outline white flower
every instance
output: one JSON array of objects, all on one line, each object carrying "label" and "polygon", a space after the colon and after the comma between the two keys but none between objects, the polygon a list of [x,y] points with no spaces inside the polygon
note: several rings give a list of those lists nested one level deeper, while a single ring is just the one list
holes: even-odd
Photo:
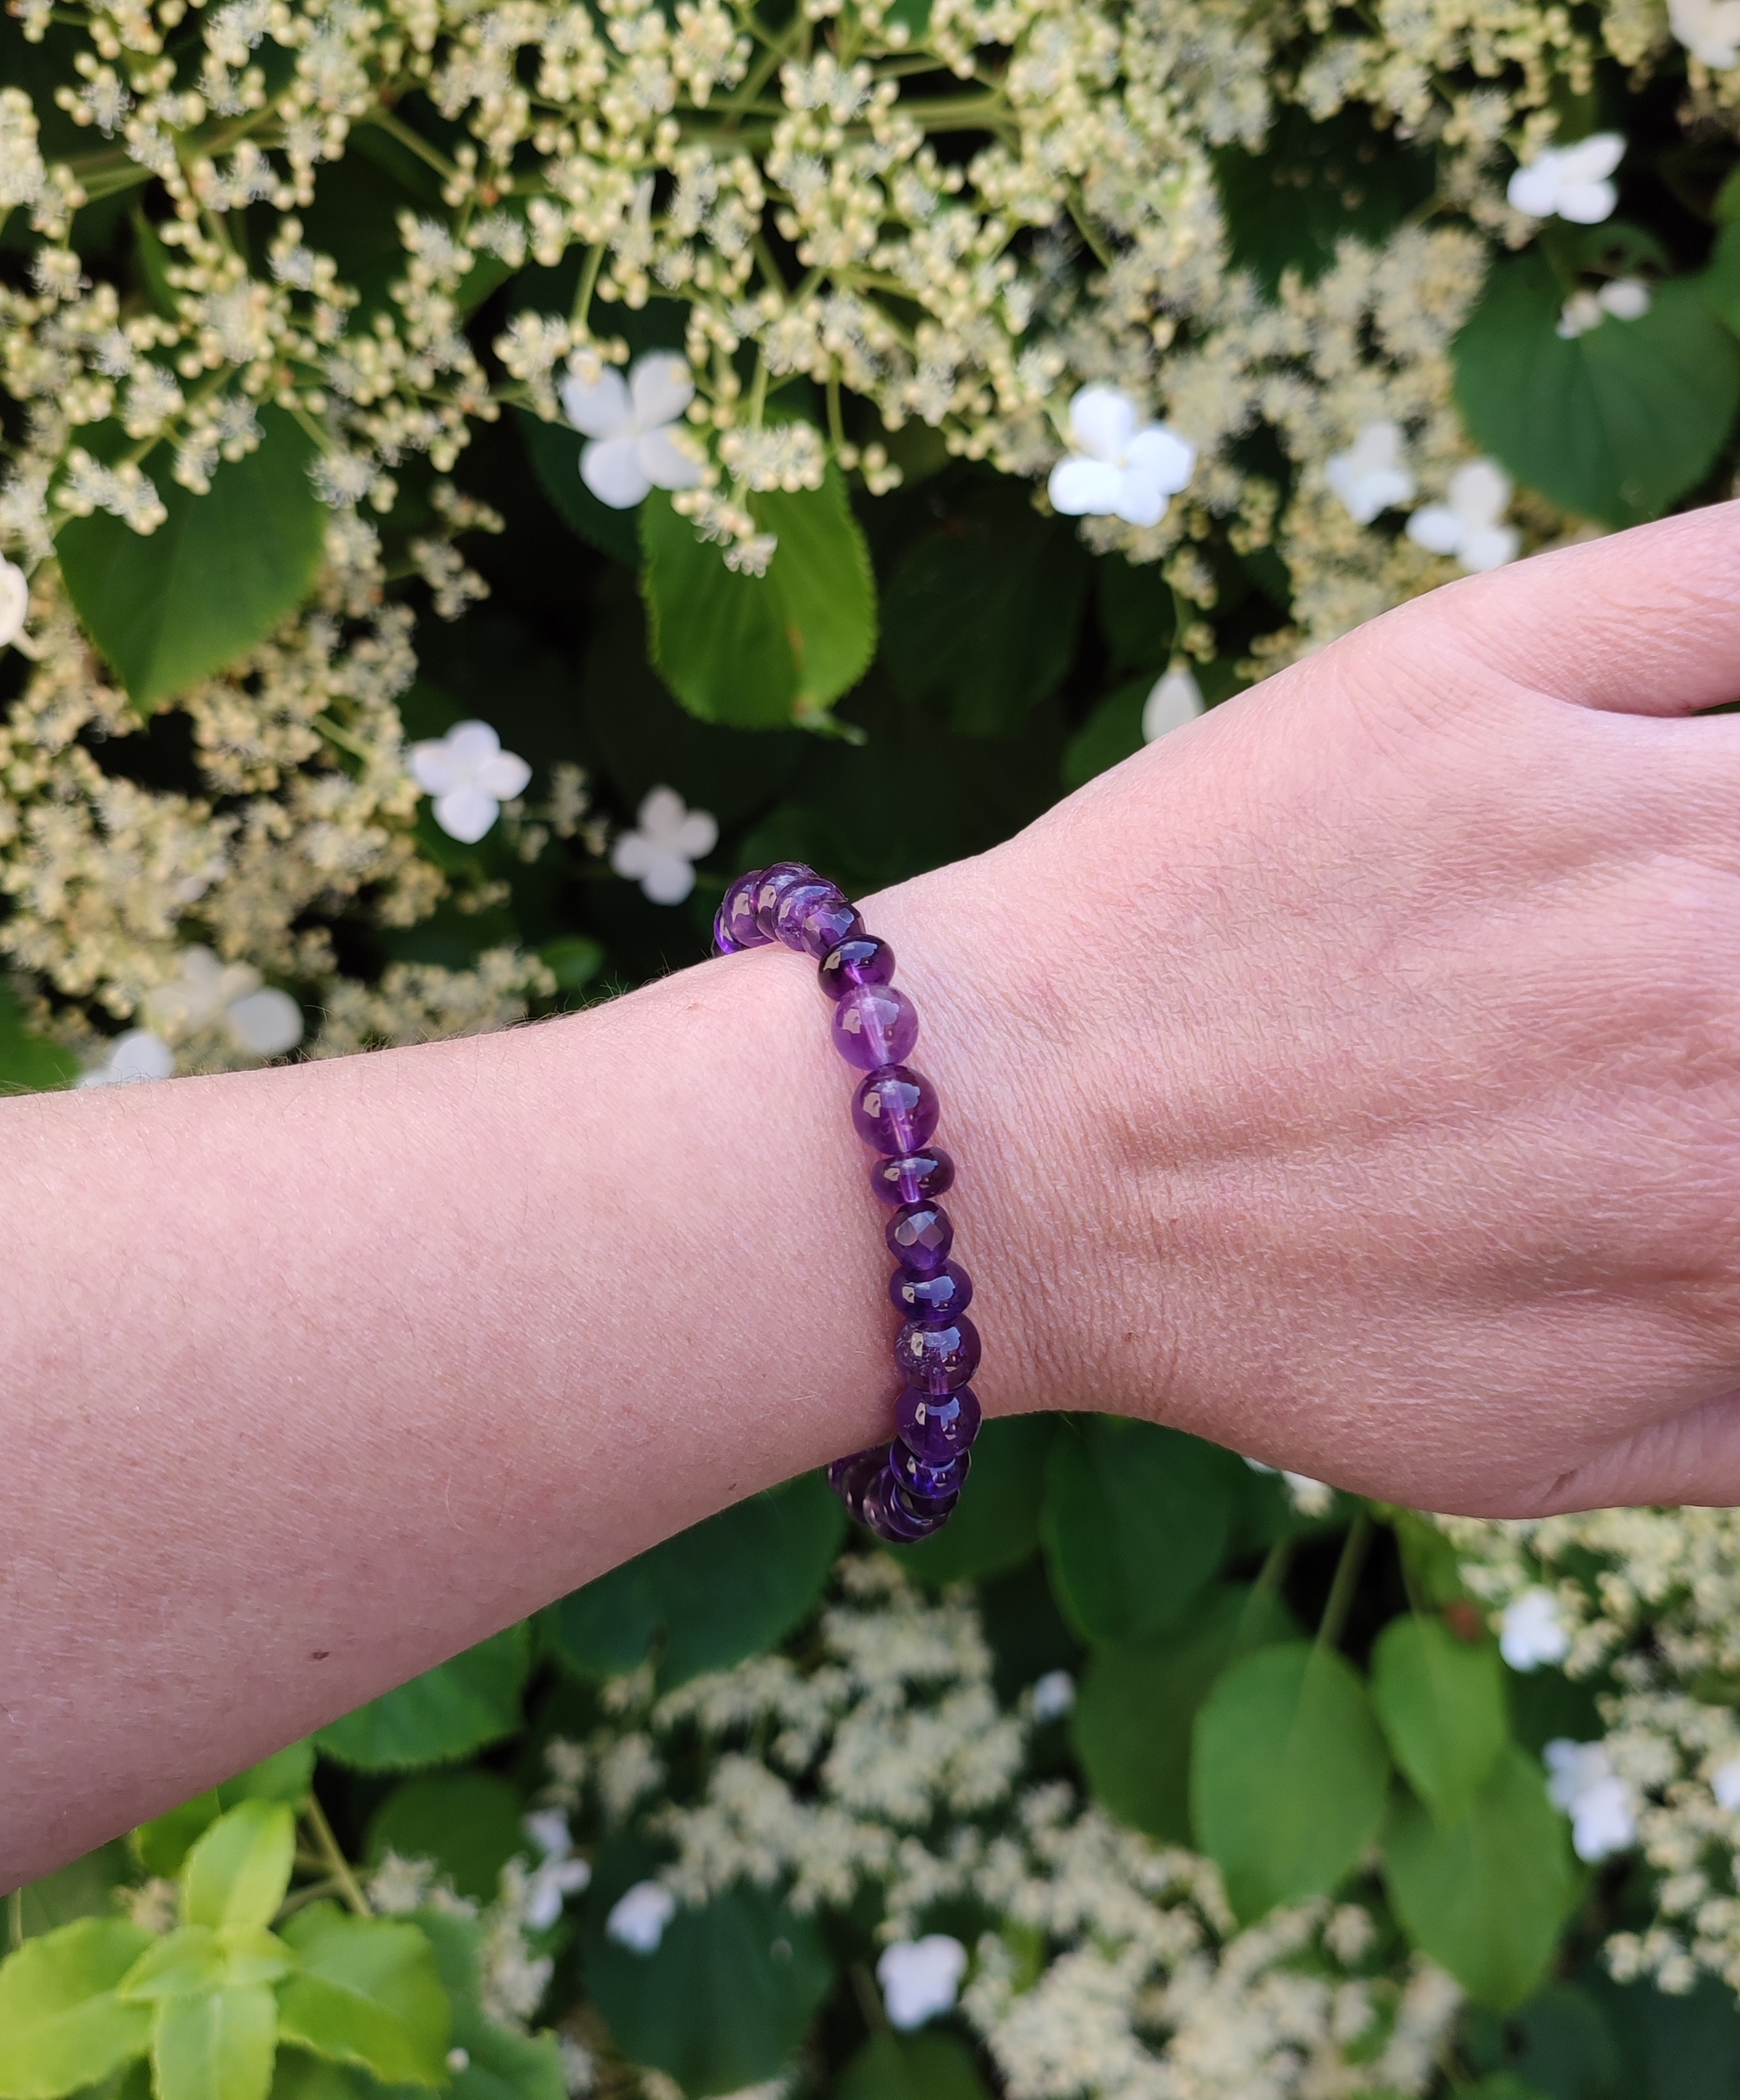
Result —
[{"label": "white flower", "polygon": [[1625,153],[1627,142],[1622,134],[1599,133],[1567,147],[1545,149],[1533,161],[1513,171],[1507,186],[1507,198],[1514,208],[1538,218],[1556,216],[1579,224],[1593,224],[1606,220],[1615,208],[1618,193],[1610,177]]},{"label": "white flower", "polygon": [[1145,702],[1141,721],[1143,741],[1150,743],[1170,731],[1185,725],[1204,712],[1205,704],[1197,680],[1188,667],[1179,664],[1171,668],[1156,680]]},{"label": "white flower", "polygon": [[0,557],[0,648],[15,643],[24,629],[29,604],[29,583],[24,571],[8,560]]},{"label": "white flower", "polygon": [[1161,422],[1139,424],[1136,403],[1123,389],[1094,384],[1079,390],[1070,403],[1070,436],[1076,449],[1052,470],[1047,486],[1052,506],[1061,514],[1114,516],[1138,527],[1154,527],[1165,517],[1170,497],[1187,487],[1194,469],[1197,448]]},{"label": "white flower", "polygon": [[259,971],[243,963],[222,963],[209,948],[196,944],[181,952],[181,976],[153,990],[143,1002],[143,1016],[152,1029],[172,1041],[198,1032],[223,1018],[233,1042],[240,1050],[260,1057],[277,1056],[295,1047],[301,1041],[305,1029],[301,1010],[295,1000],[280,990],[263,986]]},{"label": "white flower", "polygon": [[1032,1714],[1035,1721],[1043,1723],[1061,1718],[1071,1711],[1075,1703],[1076,1689],[1074,1680],[1067,1670],[1059,1668],[1046,1673],[1033,1684],[1031,1694]]},{"label": "white flower", "polygon": [[1740,0],[1669,0],[1669,18],[1672,34],[1692,55],[1716,71],[1733,67],[1740,55]]},{"label": "white flower", "polygon": [[[1310,1476],[1282,1469],[1279,1474],[1287,1489],[1291,1504],[1297,1514],[1313,1518],[1327,1514],[1333,1504],[1334,1491],[1331,1486]],[[1260,1474],[1274,1475],[1277,1469],[1248,1456],[1244,1460],[1250,1469]]]},{"label": "white flower", "polygon": [[637,360],[626,383],[615,367],[602,367],[590,378],[579,362],[570,360],[569,375],[559,389],[563,408],[573,426],[592,440],[582,451],[579,472],[586,486],[604,504],[625,510],[641,503],[651,489],[679,490],[696,486],[703,478],[701,464],[674,442],[672,434],[694,392],[689,361],[673,352],[652,352]]},{"label": "white flower", "polygon": [[1572,1641],[1554,1596],[1544,1588],[1536,1587],[1524,1591],[1505,1609],[1501,1619],[1500,1649],[1504,1661],[1512,1669],[1526,1674],[1543,1665],[1559,1665],[1569,1654]]},{"label": "white flower", "polygon": [[653,902],[674,906],[688,897],[694,884],[694,862],[713,850],[719,830],[714,816],[702,810],[689,811],[675,790],[663,785],[654,787],[642,801],[637,815],[637,828],[620,834],[611,848],[611,864],[617,874],[639,882],[646,896]]},{"label": "white flower", "polygon": [[457,723],[443,739],[413,743],[406,754],[414,779],[433,797],[436,822],[447,834],[469,845],[481,839],[496,821],[501,803],[521,793],[531,779],[531,768],[521,757],[502,751],[497,732],[487,723],[474,720]]},{"label": "white flower", "polygon": [[1555,331],[1562,339],[1573,339],[1596,327],[1609,315],[1623,321],[1635,321],[1648,312],[1653,302],[1649,287],[1638,279],[1622,279],[1612,281],[1596,292],[1580,289],[1565,301]]},{"label": "white flower", "polygon": [[657,1950],[665,1929],[676,1913],[677,1903],[670,1890],[651,1880],[634,1884],[614,1905],[606,1919],[605,1931],[608,1938],[638,1954],[649,1955]]},{"label": "white flower", "polygon": [[1417,480],[1404,459],[1405,433],[1397,423],[1385,418],[1362,427],[1350,449],[1330,455],[1325,463],[1325,480],[1355,522],[1368,524],[1383,511],[1410,501],[1417,491]]},{"label": "white flower", "polygon": [[1630,1846],[1636,1841],[1636,1826],[1627,1787],[1613,1770],[1606,1750],[1601,1743],[1580,1744],[1560,1737],[1545,1744],[1543,1757],[1549,1773],[1547,1792],[1553,1803],[1572,1819],[1574,1849],[1580,1858],[1592,1863]]},{"label": "white flower", "polygon": [[103,1063],[84,1072],[76,1084],[81,1088],[92,1088],[165,1079],[173,1075],[176,1063],[169,1045],[159,1036],[148,1029],[134,1028],[116,1038]]},{"label": "white flower", "polygon": [[1501,522],[1512,495],[1512,481],[1495,460],[1481,459],[1463,466],[1451,479],[1446,503],[1425,506],[1413,513],[1406,528],[1408,538],[1432,553],[1454,556],[1466,570],[1478,573],[1505,564],[1517,557],[1521,538],[1517,529]]},{"label": "white flower", "polygon": [[939,1934],[889,1945],[878,1958],[876,1973],[883,1989],[888,2016],[894,2027],[903,2031],[914,2029],[953,2008],[969,1957],[962,1943],[951,1936]]},{"label": "white flower", "polygon": [[1731,1814],[1740,1808],[1740,1756],[1727,1760],[1714,1770],[1710,1777],[1711,1790],[1719,1806]]},{"label": "white flower", "polygon": [[521,1827],[543,1857],[527,1878],[524,1915],[527,1924],[534,1929],[544,1929],[553,1924],[560,1915],[567,1896],[584,1891],[591,1880],[591,1866],[585,1860],[572,1856],[572,1836],[566,1813],[560,1807],[532,1812],[523,1817]]}]

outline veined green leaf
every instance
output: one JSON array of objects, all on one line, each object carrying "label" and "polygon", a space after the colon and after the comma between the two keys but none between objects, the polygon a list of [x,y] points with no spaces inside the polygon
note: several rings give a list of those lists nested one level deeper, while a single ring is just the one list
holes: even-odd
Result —
[{"label": "veined green leaf", "polygon": [[286,1923],[284,1935],[301,1964],[280,1987],[278,2027],[283,2037],[330,2059],[360,2064],[384,2082],[431,2086],[444,2083],[451,2015],[429,1940],[408,1921],[353,1917],[323,1902],[300,1911]]},{"label": "veined green leaf", "polygon": [[160,2002],[173,1997],[201,1994],[218,1987],[225,1973],[225,1956],[215,1927],[203,1924],[181,1926],[160,1940],[153,1941],[120,1981],[119,1994],[128,2002]]},{"label": "veined green leaf", "polygon": [[1509,1739],[1499,1656],[1490,1641],[1471,1645],[1457,1639],[1440,1620],[1410,1615],[1397,1619],[1384,1630],[1373,1652],[1371,1691],[1375,1708],[1398,1767],[1442,1825],[1456,1822],[1492,1770]]},{"label": "veined green leaf", "polygon": [[367,1772],[401,1770],[453,1761],[513,1731],[521,1722],[521,1693],[530,1664],[530,1636],[524,1623],[509,1628],[359,1709],[319,1732],[315,1740],[320,1750],[340,1762]]},{"label": "veined green leaf", "polygon": [[265,2100],[270,2086],[276,2041],[276,2009],[270,1988],[263,1983],[228,1986],[212,1992],[166,1999],[158,2008],[151,2042],[155,2100]]},{"label": "veined green leaf", "polygon": [[0,2095],[6,2100],[49,2100],[102,2080],[148,2047],[149,2009],[119,2000],[115,1987],[152,1941],[149,1931],[119,1919],[85,1918],[26,1942],[0,1964]]},{"label": "veined green leaf", "polygon": [[191,1847],[182,1870],[184,1916],[189,1924],[218,1926],[265,1925],[275,1915],[288,1887],[295,1851],[295,1814],[287,1803],[246,1799],[221,1815]]}]

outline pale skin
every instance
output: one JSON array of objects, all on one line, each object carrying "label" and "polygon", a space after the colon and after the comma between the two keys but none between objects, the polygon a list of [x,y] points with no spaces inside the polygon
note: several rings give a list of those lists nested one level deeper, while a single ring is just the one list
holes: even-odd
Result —
[{"label": "pale skin", "polygon": [[[1095,1408],[1148,1415],[1360,1492],[1439,1509],[1512,1515],[1622,1502],[1740,1501],[1740,720],[1687,717],[1740,695],[1740,507],[1727,505],[1458,584],[1381,619],[1103,775],[1006,846],[869,900],[925,1021],[916,1063],[938,1082],[962,1179],[949,1199],[988,1348],[979,1389],[989,1412]],[[811,969],[783,949],[710,963],[586,1014],[490,1037],[261,1073],[0,1105],[0,1887],[26,1881],[244,1766],[736,1499],[889,1433],[886,1254]]]}]

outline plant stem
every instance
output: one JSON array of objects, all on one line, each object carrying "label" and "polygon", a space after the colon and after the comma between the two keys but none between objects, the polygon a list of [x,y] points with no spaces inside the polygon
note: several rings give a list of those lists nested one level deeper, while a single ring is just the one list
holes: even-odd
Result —
[{"label": "plant stem", "polygon": [[358,1916],[371,1915],[369,1906],[334,1835],[317,1798],[311,1792],[305,1804],[304,1812],[322,1855],[331,1871],[333,1879],[349,1907]]},{"label": "plant stem", "polygon": [[588,328],[590,306],[605,251],[603,243],[592,244],[588,252],[577,289],[571,319],[572,328],[577,333]]},{"label": "plant stem", "polygon": [[1375,1526],[1368,1513],[1362,1505],[1344,1542],[1314,1643],[1319,1650],[1334,1647],[1339,1641]]},{"label": "plant stem", "polygon": [[873,2034],[892,2032],[892,2029],[880,1993],[866,1965],[859,1961],[850,1965],[849,1977],[867,2026]]},{"label": "plant stem", "polygon": [[8,1920],[9,1947],[13,1952],[23,1945],[24,1938],[22,1915],[22,1887],[12,1891],[8,1898]]}]

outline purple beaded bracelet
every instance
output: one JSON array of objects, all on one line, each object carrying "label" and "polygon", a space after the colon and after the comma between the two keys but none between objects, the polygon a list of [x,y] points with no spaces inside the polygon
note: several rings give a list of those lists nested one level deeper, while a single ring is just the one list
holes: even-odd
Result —
[{"label": "purple beaded bracelet", "polygon": [[936,1199],[953,1184],[955,1163],[931,1142],[940,1111],[936,1088],[904,1063],[918,1040],[918,1018],[911,1000],[892,984],[895,958],[888,943],[867,932],[858,911],[837,887],[799,863],[780,863],[739,877],[726,891],[714,924],[715,952],[723,955],[776,942],[816,958],[821,990],[833,1003],[832,1040],[847,1063],[865,1073],[851,1105],[854,1128],[876,1155],[869,1181],[878,1200],[893,1207],[884,1235],[897,1263],[888,1292],[903,1321],[894,1346],[894,1365],[903,1378],[894,1441],[838,1460],[829,1469],[829,1483],[852,1516],[887,1542],[915,1542],[940,1530],[959,1499],[982,1413],[969,1382],[981,1358],[980,1336],[965,1313],[972,1294],[971,1278],[950,1256],[953,1227]]}]

